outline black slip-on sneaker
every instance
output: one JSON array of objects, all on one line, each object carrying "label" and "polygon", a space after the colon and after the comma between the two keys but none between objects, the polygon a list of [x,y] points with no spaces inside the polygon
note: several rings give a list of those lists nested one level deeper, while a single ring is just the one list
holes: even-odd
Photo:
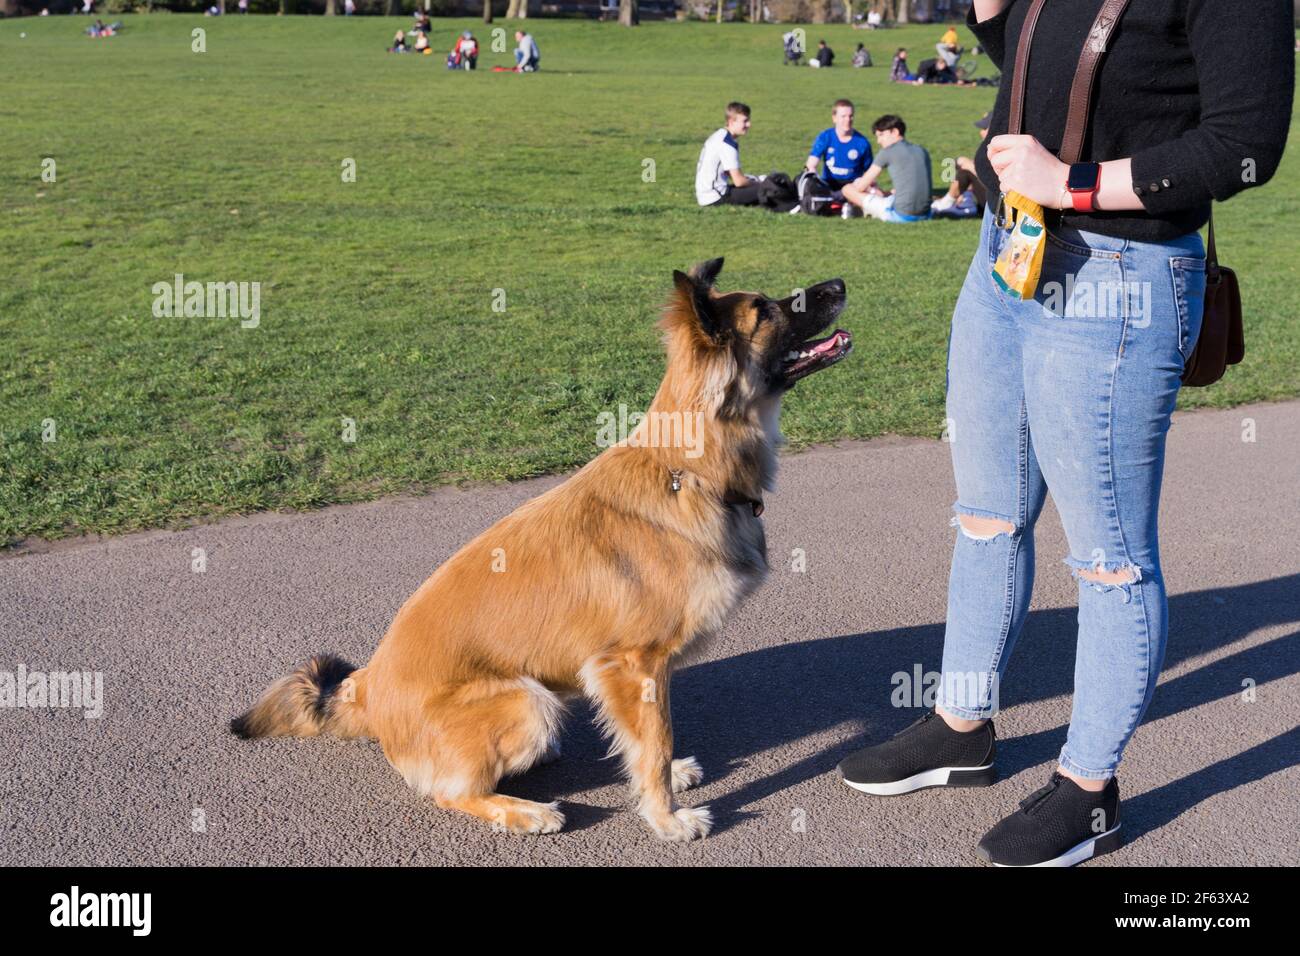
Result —
[{"label": "black slip-on sneaker", "polygon": [[1001,821],[984,836],[975,852],[985,860],[999,866],[1036,866],[1069,867],[1117,849],[1124,844],[1120,830],[1120,802],[1118,782],[1113,776],[1102,791],[1094,792],[1086,790],[1058,772],[1053,772],[1048,784],[1022,801],[1017,811]]},{"label": "black slip-on sneaker", "polygon": [[969,733],[952,730],[934,709],[930,711],[885,742],[859,751],[845,758],[838,767],[841,777],[849,787],[878,796],[893,796],[933,787],[986,787],[995,781],[996,735],[992,719]]}]

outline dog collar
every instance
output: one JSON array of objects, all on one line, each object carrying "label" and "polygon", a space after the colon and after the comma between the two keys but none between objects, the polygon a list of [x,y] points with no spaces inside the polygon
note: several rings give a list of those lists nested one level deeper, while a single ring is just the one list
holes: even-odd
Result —
[{"label": "dog collar", "polygon": [[760,517],[764,510],[764,504],[762,500],[749,497],[739,493],[729,488],[724,495],[722,500],[728,505],[739,504],[747,504],[751,507],[754,517]]},{"label": "dog collar", "polygon": [[[726,505],[745,504],[750,506],[754,517],[760,517],[764,510],[764,504],[762,500],[749,497],[729,488],[723,495],[722,500]],[[670,469],[670,491],[676,494],[681,488],[681,479],[684,471],[680,469]]]}]

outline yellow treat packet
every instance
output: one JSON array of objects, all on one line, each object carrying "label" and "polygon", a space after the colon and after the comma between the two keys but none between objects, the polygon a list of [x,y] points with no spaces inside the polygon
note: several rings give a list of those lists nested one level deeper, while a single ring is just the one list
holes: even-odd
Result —
[{"label": "yellow treat packet", "polygon": [[1031,299],[1035,294],[1041,273],[1046,235],[1043,206],[1016,192],[1005,194],[1003,201],[1008,210],[1007,216],[1009,235],[1000,254],[993,267],[992,276],[994,281],[1007,295],[1021,299]]}]

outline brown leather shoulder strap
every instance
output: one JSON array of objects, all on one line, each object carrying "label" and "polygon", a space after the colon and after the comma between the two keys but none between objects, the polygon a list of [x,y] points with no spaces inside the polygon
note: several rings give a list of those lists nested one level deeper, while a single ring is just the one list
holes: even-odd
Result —
[{"label": "brown leather shoulder strap", "polygon": [[1022,132],[1025,90],[1030,49],[1036,24],[1046,0],[1033,0],[1025,19],[1017,48],[1011,91],[1010,115],[1008,129],[1008,134],[1017,135]]},{"label": "brown leather shoulder strap", "polygon": [[[1114,29],[1130,0],[1104,0],[1082,49],[1072,85],[1066,126],[1059,157],[1064,163],[1079,162],[1089,120],[1090,103],[1096,72]],[[1012,82],[1008,132],[1013,135],[1023,133],[1024,100],[1030,52],[1035,28],[1046,0],[1032,0],[1023,25],[1017,49]]]},{"label": "brown leather shoulder strap", "polygon": [[1065,133],[1058,156],[1064,163],[1073,164],[1080,160],[1090,117],[1090,102],[1098,67],[1117,23],[1128,5],[1129,0],[1105,0],[1084,43],[1076,73],[1072,84]]}]

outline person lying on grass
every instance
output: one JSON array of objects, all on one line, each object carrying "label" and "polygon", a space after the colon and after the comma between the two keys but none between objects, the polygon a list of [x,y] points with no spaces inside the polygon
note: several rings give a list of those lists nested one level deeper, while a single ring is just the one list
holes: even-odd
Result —
[{"label": "person lying on grass", "polygon": [[922,62],[916,78],[913,82],[917,85],[948,85],[971,86],[976,84],[960,80],[950,66],[944,59],[937,58]]}]

